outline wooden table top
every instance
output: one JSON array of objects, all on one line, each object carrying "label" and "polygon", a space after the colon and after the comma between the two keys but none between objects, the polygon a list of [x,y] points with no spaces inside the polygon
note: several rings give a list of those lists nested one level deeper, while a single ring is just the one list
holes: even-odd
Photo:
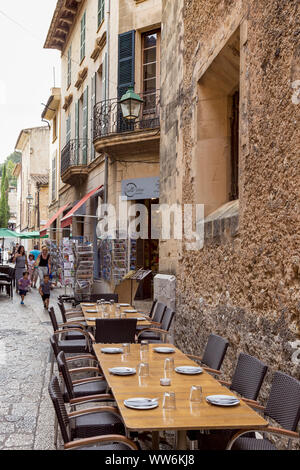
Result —
[{"label": "wooden table top", "polygon": [[[93,317],[98,318],[102,318],[102,313],[100,313],[100,309],[98,308],[97,310],[97,304],[92,302],[90,306],[85,306],[84,304],[90,303],[88,302],[84,302],[80,304],[86,321],[88,326],[92,326],[91,327],[95,326],[95,321],[88,321],[87,318]],[[144,316],[142,312],[137,311],[136,313],[126,313],[126,318],[131,318],[142,317]],[[137,326],[143,326],[146,328],[150,326],[151,325],[151,321],[147,320],[141,321],[137,320]],[[109,318],[116,318],[115,316],[115,312],[116,304],[112,304],[112,310]],[[125,307],[121,307],[121,311],[123,311],[129,309],[133,309],[132,305]],[[99,311],[96,313],[88,313],[87,310],[94,310],[94,309]]]},{"label": "wooden table top", "polygon": [[[152,351],[158,344],[149,344],[149,376],[145,378],[138,378],[138,365],[140,361],[140,345],[131,344],[130,354],[125,357],[120,354],[106,354],[101,352],[101,347],[108,347],[108,344],[95,344],[94,351],[114,396],[126,426],[128,430],[144,431],[179,430],[239,429],[264,428],[268,423],[257,413],[243,402],[233,407],[222,407],[211,405],[204,398],[209,395],[220,394],[235,396],[229,389],[219,384],[213,376],[205,372],[201,374],[192,376],[179,374],[173,371],[171,378],[171,386],[160,386],[160,378],[164,378],[164,362],[167,357],[173,357],[175,366],[184,365],[196,365],[193,361],[189,359],[179,350],[172,345],[162,345],[175,348],[175,353],[163,354]],[[123,400],[135,397],[158,398],[159,406],[151,410],[136,410],[125,407]],[[118,376],[110,374],[108,369],[117,366],[135,367],[137,371],[136,375],[126,376]],[[164,392],[173,391],[176,395],[176,410],[164,410],[162,405]],[[193,384],[202,386],[203,399],[201,404],[192,404],[189,400],[190,389]]]}]

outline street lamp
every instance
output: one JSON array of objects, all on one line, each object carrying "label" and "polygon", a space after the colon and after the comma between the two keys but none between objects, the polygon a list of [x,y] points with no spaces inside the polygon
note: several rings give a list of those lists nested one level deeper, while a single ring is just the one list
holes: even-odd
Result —
[{"label": "street lamp", "polygon": [[134,120],[138,118],[143,100],[139,95],[134,92],[133,87],[129,87],[126,93],[122,96],[120,100],[121,108],[123,116],[126,120]]}]

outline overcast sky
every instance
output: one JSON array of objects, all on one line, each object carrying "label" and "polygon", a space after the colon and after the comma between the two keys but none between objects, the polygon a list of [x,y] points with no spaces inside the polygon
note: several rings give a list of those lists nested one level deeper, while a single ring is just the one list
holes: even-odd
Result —
[{"label": "overcast sky", "polygon": [[42,103],[46,103],[50,95],[50,89],[54,86],[53,67],[55,67],[56,80],[55,85],[60,87],[60,51],[43,49],[44,44],[56,4],[56,0],[10,0],[10,2],[0,0],[0,117],[0,163],[4,160],[14,149],[20,130],[24,128],[45,125],[41,121],[41,115],[43,108]]}]

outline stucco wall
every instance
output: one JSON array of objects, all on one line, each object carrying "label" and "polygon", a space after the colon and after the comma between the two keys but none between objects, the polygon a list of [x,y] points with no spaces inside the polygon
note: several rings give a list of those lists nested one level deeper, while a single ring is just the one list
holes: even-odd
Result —
[{"label": "stucco wall", "polygon": [[[219,0],[185,0],[183,14],[177,18],[177,24],[184,21],[184,77],[181,98],[172,114],[173,118],[180,113],[179,136],[183,141],[183,149],[179,148],[177,157],[184,165],[179,170],[182,176],[182,202],[195,202],[195,182],[191,164],[195,155],[195,127],[197,100],[197,82],[239,25],[241,33],[240,176],[239,221],[237,230],[232,230],[232,236],[225,238],[217,236],[223,222],[218,222],[217,235],[198,252],[183,251],[183,257],[178,259],[177,282],[176,342],[184,351],[202,353],[210,331],[228,338],[230,345],[223,367],[225,377],[230,379],[239,352],[243,351],[256,356],[269,366],[269,372],[261,393],[262,400],[267,398],[272,372],[280,370],[299,378],[300,367],[291,361],[293,349],[288,342],[300,337],[299,279],[300,275],[299,232],[299,105],[292,102],[293,82],[299,78],[299,37],[297,33],[298,1],[267,0],[263,2]],[[171,189],[174,195],[178,190],[169,175],[175,172],[167,153],[161,151],[162,193]],[[163,1],[163,21],[167,29],[173,27],[174,17],[169,14],[169,1]],[[162,126],[162,148],[174,143],[174,137]],[[173,44],[164,42],[166,49],[163,53],[167,58]],[[163,103],[163,113],[167,111],[167,104]],[[172,74],[173,61],[169,65]]]}]

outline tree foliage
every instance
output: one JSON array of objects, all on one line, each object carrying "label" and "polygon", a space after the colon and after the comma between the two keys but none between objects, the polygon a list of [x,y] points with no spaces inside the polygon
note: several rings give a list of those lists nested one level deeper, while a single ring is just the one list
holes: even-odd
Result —
[{"label": "tree foliage", "polygon": [[2,170],[1,185],[0,210],[0,227],[2,228],[6,228],[8,227],[8,223],[10,216],[10,212],[8,202],[8,195],[9,181],[6,166],[5,163]]}]

